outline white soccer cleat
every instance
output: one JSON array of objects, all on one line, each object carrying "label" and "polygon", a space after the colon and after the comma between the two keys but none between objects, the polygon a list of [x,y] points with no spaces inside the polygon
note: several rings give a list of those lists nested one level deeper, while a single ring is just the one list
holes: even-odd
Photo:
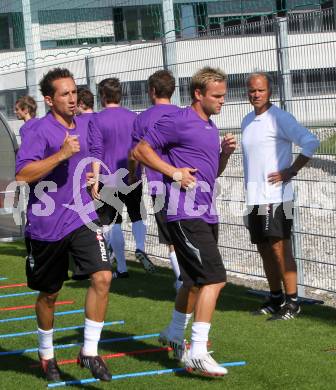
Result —
[{"label": "white soccer cleat", "polygon": [[164,346],[168,346],[172,348],[173,352],[173,355],[174,359],[178,360],[183,363],[184,363],[187,357],[187,352],[188,354],[186,340],[181,341],[179,340],[175,340],[169,339],[167,329],[169,328],[165,328],[160,334],[158,340],[158,342]]},{"label": "white soccer cleat", "polygon": [[205,376],[223,376],[228,373],[227,369],[221,366],[212,358],[211,353],[213,352],[209,352],[205,354],[198,356],[195,358],[191,358],[187,355],[185,361],[184,359],[185,367],[187,372],[192,372],[196,371]]}]

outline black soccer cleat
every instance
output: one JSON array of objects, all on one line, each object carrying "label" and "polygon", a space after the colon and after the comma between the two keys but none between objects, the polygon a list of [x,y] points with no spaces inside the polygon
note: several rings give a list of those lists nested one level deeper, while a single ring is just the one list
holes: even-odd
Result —
[{"label": "black soccer cleat", "polygon": [[94,378],[104,381],[111,381],[112,376],[111,375],[103,359],[99,356],[86,356],[82,354],[82,349],[81,349],[78,356],[77,360],[77,364],[81,366],[80,367],[84,368],[85,367],[91,370],[91,372]]},{"label": "black soccer cleat", "polygon": [[112,280],[115,279],[129,278],[129,274],[126,270],[126,272],[119,272],[117,269],[116,271],[112,273]]},{"label": "black soccer cleat", "polygon": [[60,371],[55,358],[47,359],[45,359],[41,358],[40,354],[38,354],[41,368],[45,376],[48,381],[59,381],[61,380]]},{"label": "black soccer cleat", "polygon": [[251,314],[256,315],[273,315],[279,312],[281,308],[281,303],[278,303],[278,301],[275,301],[271,299],[267,301],[261,306],[261,307],[251,313]]},{"label": "black soccer cleat", "polygon": [[143,251],[139,249],[136,249],[135,254],[136,259],[143,265],[144,269],[148,272],[153,272],[155,271],[155,267],[151,260],[149,258],[147,254]]},{"label": "black soccer cleat", "polygon": [[277,313],[273,314],[271,318],[268,319],[270,320],[290,320],[296,318],[299,314],[301,310],[300,306],[297,302],[292,301],[288,302],[287,302],[281,306],[281,308]]}]

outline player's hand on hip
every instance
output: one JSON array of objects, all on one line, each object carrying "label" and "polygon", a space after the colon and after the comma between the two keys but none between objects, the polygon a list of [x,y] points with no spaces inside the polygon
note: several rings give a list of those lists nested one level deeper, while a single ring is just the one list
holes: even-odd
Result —
[{"label": "player's hand on hip", "polygon": [[284,183],[290,181],[293,177],[293,176],[289,169],[284,169],[284,170],[276,172],[270,173],[268,176],[268,181],[271,185],[272,184],[276,185],[281,183],[284,182]]},{"label": "player's hand on hip", "polygon": [[66,136],[62,145],[61,150],[62,153],[64,158],[67,159],[69,158],[80,151],[79,135],[71,135],[70,136],[68,132],[66,132]]},{"label": "player's hand on hip", "polygon": [[193,168],[189,168],[185,167],[187,168],[180,168],[175,171],[173,175],[173,180],[181,183],[181,187],[184,189],[189,190],[193,189],[196,185],[196,178],[192,175],[197,172],[197,169]]},{"label": "player's hand on hip", "polygon": [[236,140],[235,136],[231,133],[229,133],[224,136],[221,144],[222,152],[227,155],[230,155],[235,151],[236,147]]}]

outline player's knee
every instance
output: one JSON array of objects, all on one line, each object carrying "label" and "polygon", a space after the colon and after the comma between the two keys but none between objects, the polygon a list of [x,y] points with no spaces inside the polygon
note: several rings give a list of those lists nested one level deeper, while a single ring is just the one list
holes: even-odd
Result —
[{"label": "player's knee", "polygon": [[58,292],[54,293],[45,293],[41,292],[38,298],[38,303],[39,301],[41,302],[43,301],[48,307],[52,307],[54,306],[59,293]]},{"label": "player's knee", "polygon": [[91,275],[91,279],[92,283],[95,288],[104,290],[108,290],[110,286],[112,278],[112,273],[109,271],[100,271]]},{"label": "player's knee", "polygon": [[210,287],[218,292],[218,293],[225,287],[226,283],[227,282],[222,281],[224,282],[221,282],[210,285]]},{"label": "player's knee", "polygon": [[198,294],[200,289],[198,286],[191,286],[193,287],[189,287],[189,291],[194,294]]}]

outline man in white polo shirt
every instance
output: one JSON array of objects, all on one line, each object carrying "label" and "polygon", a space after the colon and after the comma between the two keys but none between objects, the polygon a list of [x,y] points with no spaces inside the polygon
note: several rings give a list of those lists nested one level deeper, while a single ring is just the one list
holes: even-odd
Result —
[{"label": "man in white polo shirt", "polygon": [[[267,73],[258,72],[249,75],[247,81],[248,96],[254,110],[244,117],[242,124],[242,145],[245,183],[248,211],[246,220],[252,243],[256,244],[263,261],[264,270],[270,287],[270,299],[257,310],[254,314],[271,314],[270,319],[275,320],[281,319],[285,320],[295,318],[300,312],[300,308],[297,298],[297,267],[293,256],[291,242],[291,232],[293,217],[293,189],[291,180],[310,159],[319,145],[318,139],[304,127],[298,123],[292,115],[278,108],[270,102],[272,90],[272,79]],[[300,155],[292,162],[292,147],[293,143],[301,147]]]}]

